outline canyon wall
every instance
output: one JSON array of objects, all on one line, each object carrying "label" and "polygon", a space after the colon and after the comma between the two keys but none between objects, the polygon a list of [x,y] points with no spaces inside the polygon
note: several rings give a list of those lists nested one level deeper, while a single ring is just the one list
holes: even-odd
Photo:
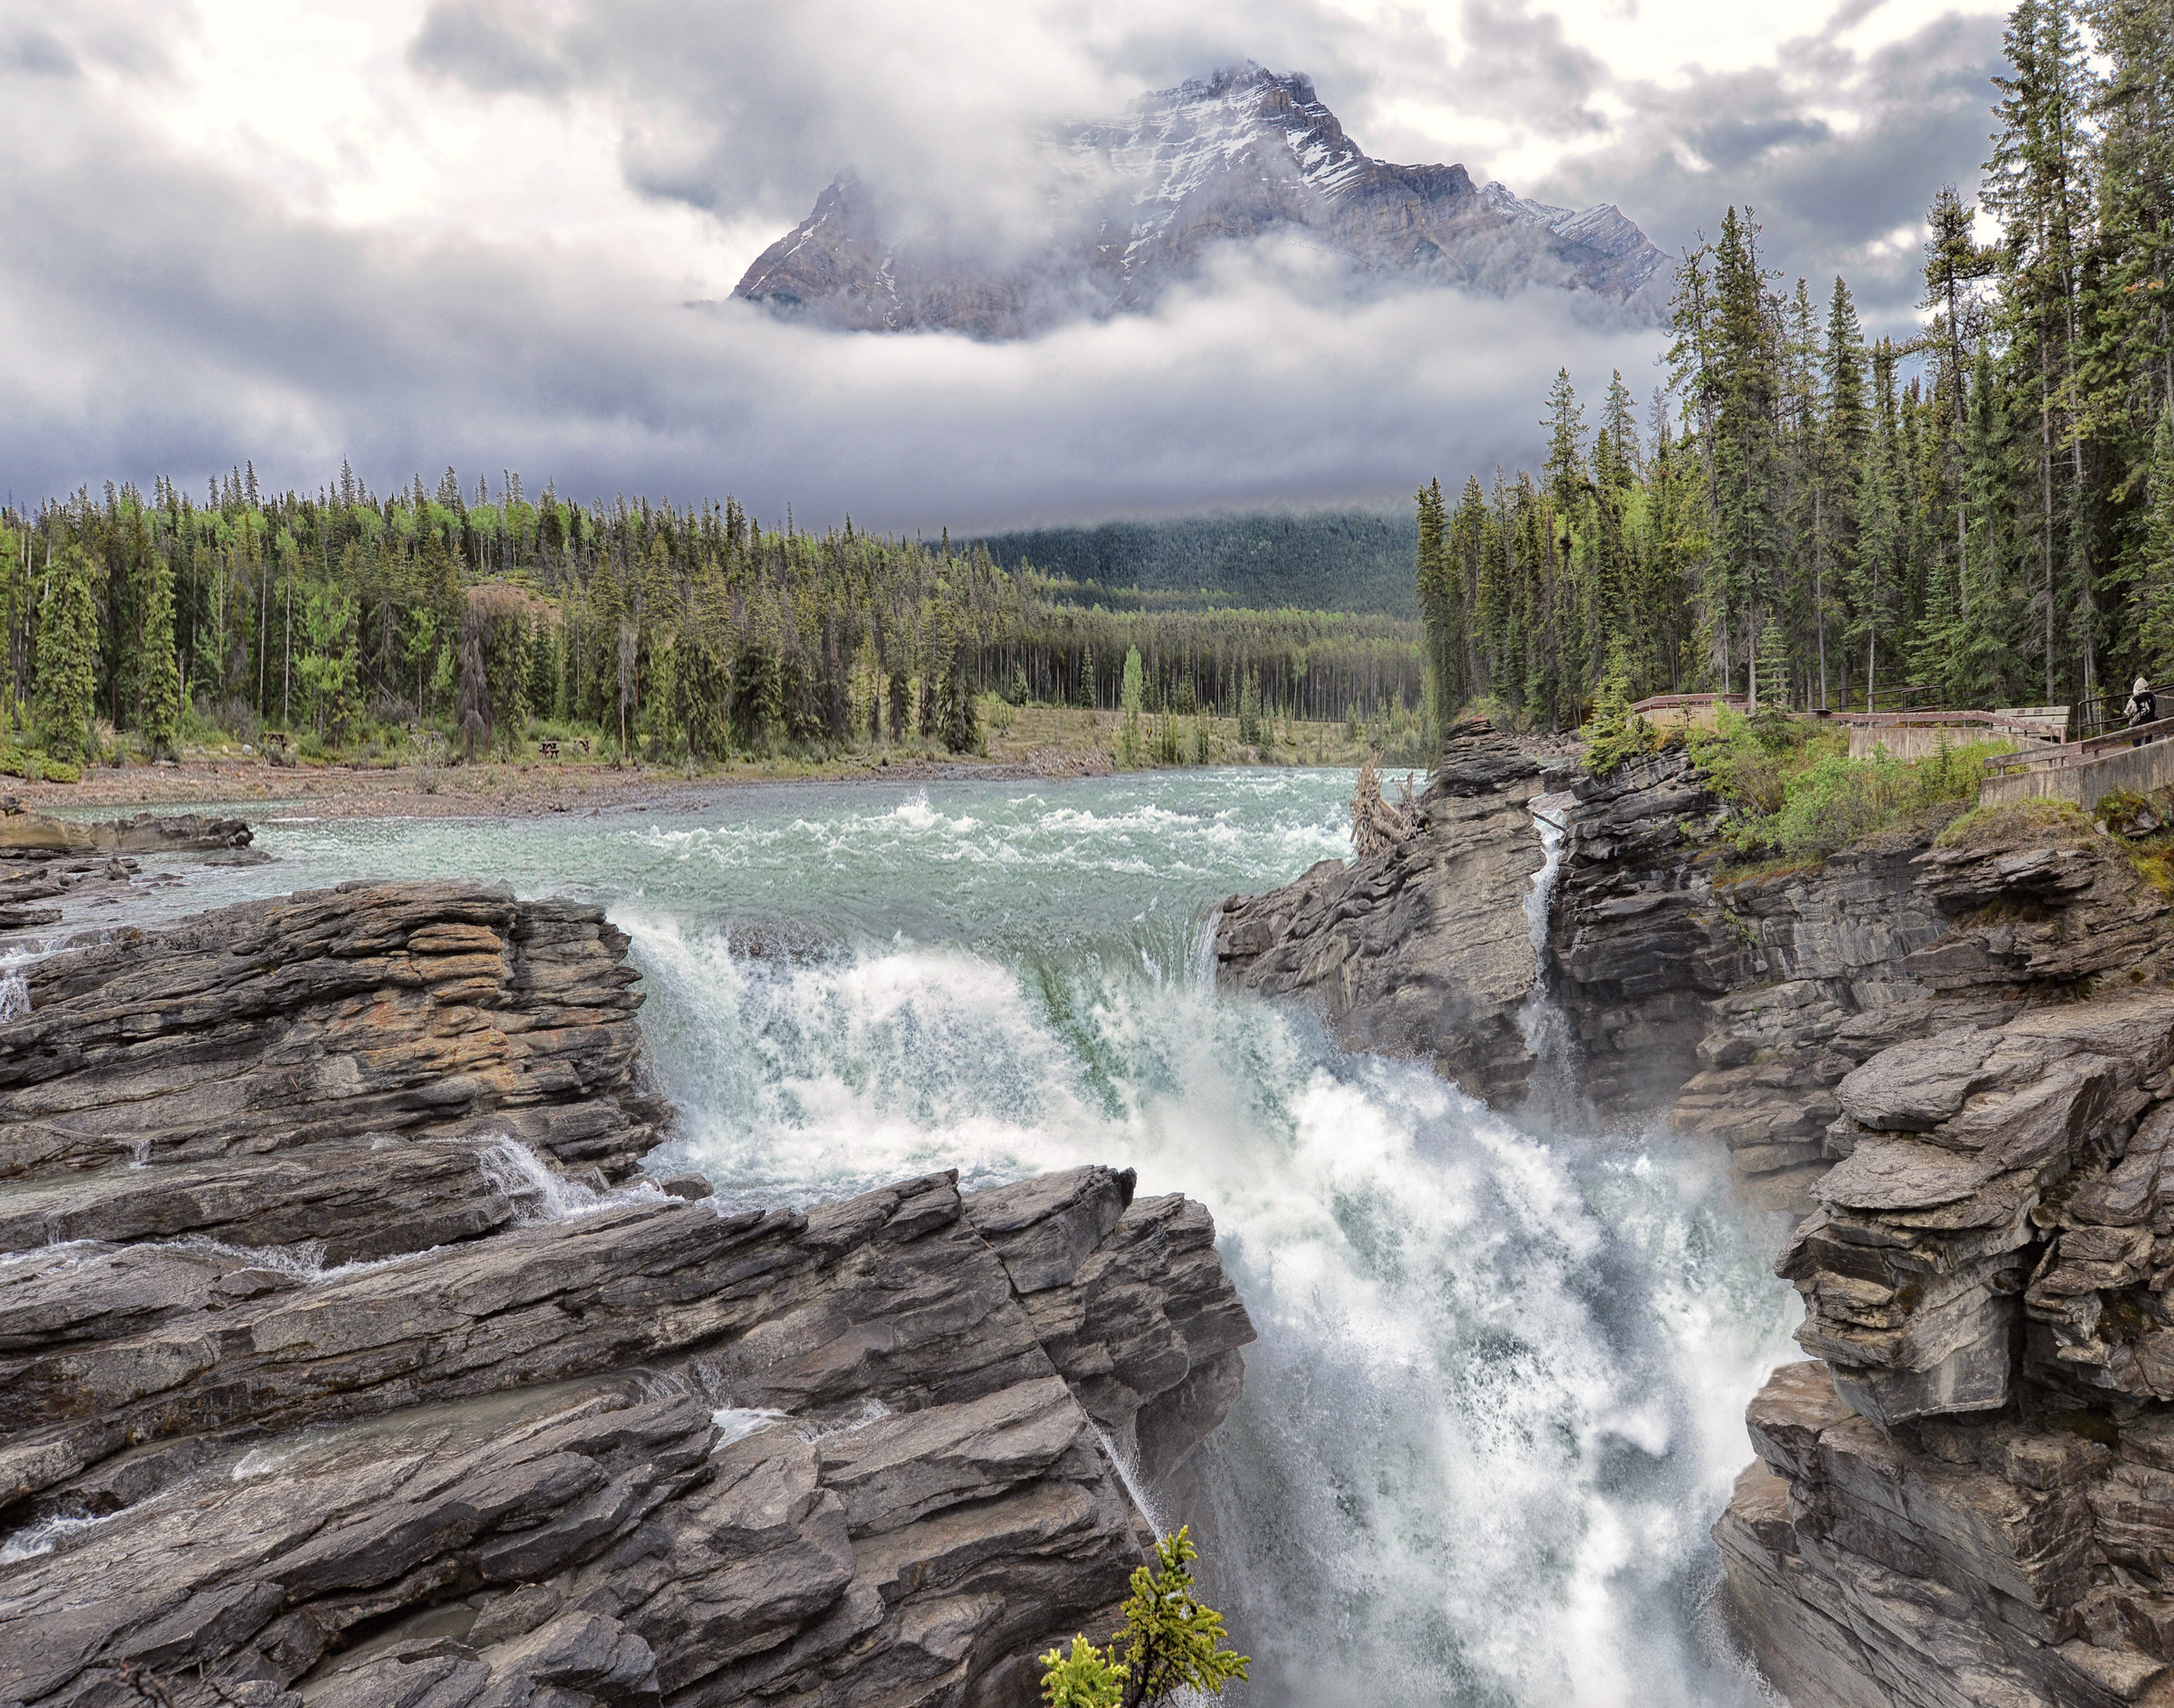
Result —
[{"label": "canyon wall", "polygon": [[1131,1174],[1088,1167],[966,1195],[948,1171],[807,1210],[720,1204],[702,1179],[638,1175],[667,1111],[641,1085],[637,978],[601,910],[462,884],[354,885],[230,908],[52,956],[25,970],[27,1011],[0,1023],[0,1703],[108,1708],[572,1708],[616,1703],[1026,1703],[1036,1697],[1038,1652],[1080,1630],[1106,1631],[1149,1535],[1126,1482],[1167,1477],[1236,1397],[1251,1328],[1196,1204],[1135,1195]]},{"label": "canyon wall", "polygon": [[[1814,866],[1731,876],[1718,834],[1727,812],[1678,749],[1595,779],[1474,724],[1459,726],[1408,837],[1390,851],[1224,911],[1217,964],[1232,984],[1312,999],[1349,1042],[1424,1054],[1476,1093],[1514,1101],[1532,1071],[1517,1016],[1537,997],[1566,1019],[1577,1076],[1600,1120],[1667,1120],[1727,1147],[1747,1192],[1795,1219],[1776,1268],[1804,1297],[1804,1362],[1781,1368],[1749,1411],[1755,1463],[1716,1528],[1738,1630],[1796,1708],[2084,1708],[2174,1703],[2174,921],[2162,881],[2102,826],[2037,807],[1932,811]],[[1564,826],[1545,957],[1514,955],[1518,897],[1542,865],[1538,837],[1515,820],[1537,806]]]}]

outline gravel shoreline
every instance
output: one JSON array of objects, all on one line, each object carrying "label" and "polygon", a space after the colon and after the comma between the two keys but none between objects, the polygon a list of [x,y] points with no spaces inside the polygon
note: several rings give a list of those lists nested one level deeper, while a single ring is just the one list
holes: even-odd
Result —
[{"label": "gravel shoreline", "polygon": [[742,764],[695,772],[658,766],[616,768],[605,763],[545,762],[440,766],[276,765],[257,758],[190,759],[176,763],[94,768],[78,783],[28,782],[0,777],[0,795],[40,811],[139,811],[148,809],[246,805],[255,802],[308,807],[317,817],[350,819],[456,818],[531,818],[554,813],[698,802],[724,789],[790,782],[1050,780],[1110,773],[1110,766],[1055,753],[1003,761],[939,761],[910,756],[836,762],[794,771]]}]

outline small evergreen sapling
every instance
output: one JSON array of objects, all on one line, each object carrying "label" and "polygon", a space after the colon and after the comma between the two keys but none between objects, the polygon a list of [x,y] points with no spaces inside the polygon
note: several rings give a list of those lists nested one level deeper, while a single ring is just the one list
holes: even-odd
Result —
[{"label": "small evergreen sapling", "polygon": [[1607,673],[1599,685],[1593,715],[1584,728],[1587,769],[1596,777],[1605,777],[1626,761],[1656,751],[1661,744],[1660,735],[1644,717],[1632,712],[1632,667],[1628,647],[1619,638],[1610,648]]},{"label": "small evergreen sapling", "polygon": [[1080,1635],[1075,1635],[1069,1656],[1055,1648],[1041,1657],[1046,1668],[1043,1681],[1044,1708],[1112,1708],[1121,1702],[1127,1670]]},{"label": "small evergreen sapling", "polygon": [[1124,1625],[1104,1651],[1076,1636],[1070,1655],[1055,1648],[1043,1655],[1044,1708],[1141,1708],[1168,1701],[1177,1691],[1188,1689],[1218,1696],[1230,1679],[1246,1679],[1250,1659],[1226,1647],[1221,1615],[1202,1606],[1194,1596],[1189,1563],[1198,1558],[1185,1526],[1156,1544],[1154,1566],[1136,1569],[1131,1578],[1131,1594],[1123,1606]]},{"label": "small evergreen sapling", "polygon": [[1121,687],[1121,705],[1123,715],[1121,739],[1120,763],[1128,769],[1139,763],[1142,745],[1140,717],[1144,690],[1144,677],[1142,663],[1136,647],[1128,649],[1124,662]]}]

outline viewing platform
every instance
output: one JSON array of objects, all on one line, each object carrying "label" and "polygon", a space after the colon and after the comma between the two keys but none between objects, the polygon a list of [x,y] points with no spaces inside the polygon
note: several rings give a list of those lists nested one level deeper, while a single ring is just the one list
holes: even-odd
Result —
[{"label": "viewing platform", "polygon": [[[1790,711],[1791,718],[1846,725],[1850,733],[1849,757],[1865,760],[1882,748],[1893,758],[1913,763],[1946,748],[1988,741],[2049,746],[2064,742],[2071,715],[2067,705],[2005,707],[1991,710]],[[1631,711],[1665,732],[1713,728],[1722,708],[1746,715],[1751,708],[1745,696],[1712,694],[1654,695],[1633,705]]]},{"label": "viewing platform", "polygon": [[1989,740],[2015,743],[2019,747],[2054,746],[2064,742],[2069,715],[2067,706],[2035,706],[1981,710],[1948,710],[1814,713],[1810,715],[1850,728],[1849,757],[1865,760],[1882,748],[1890,757],[1910,763],[1929,757],[1941,750]]},{"label": "viewing platform", "polygon": [[[1882,752],[1895,760],[1914,763],[1964,745],[1997,742],[2009,747],[1987,760],[1978,799],[1986,806],[2035,798],[2063,800],[2090,810],[2109,792],[2174,790],[2174,715],[2132,729],[2118,726],[2125,696],[2116,693],[2067,705],[2035,705],[1977,709],[1936,709],[1790,711],[1792,720],[1846,725],[1851,759],[1865,761]],[[1746,696],[1687,693],[1650,696],[1630,708],[1663,732],[1713,729],[1723,708],[1745,715],[1752,709]],[[1924,690],[1898,689],[1907,701]]]},{"label": "viewing platform", "polygon": [[1991,805],[2035,798],[2063,800],[2090,810],[2109,792],[2148,793],[2174,784],[2174,720],[2162,720],[2132,732],[2125,730],[2037,750],[2021,750],[1987,760],[1987,777],[1980,788],[1980,804]]},{"label": "viewing platform", "polygon": [[1747,701],[1743,696],[1711,694],[1669,694],[1653,696],[1638,702],[1630,709],[1663,732],[1687,732],[1692,728],[1713,730],[1719,712],[1724,708],[1742,714],[1747,710]]}]

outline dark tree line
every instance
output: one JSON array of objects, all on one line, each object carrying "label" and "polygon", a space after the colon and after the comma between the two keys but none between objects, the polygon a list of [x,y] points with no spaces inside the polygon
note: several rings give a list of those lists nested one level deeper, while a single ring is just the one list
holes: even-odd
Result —
[{"label": "dark tree line", "polygon": [[1728,209],[1715,240],[1685,255],[1677,271],[1669,379],[1643,424],[1619,373],[1591,425],[1564,373],[1549,400],[1550,452],[1541,474],[1467,482],[1452,506],[1436,483],[1419,494],[1419,584],[1430,660],[1451,702],[1490,695],[1559,727],[1577,724],[1607,678],[1634,694],[1722,689],[1803,706],[1897,705],[1908,686],[1928,705],[2057,704],[2126,689],[2131,675],[2174,669],[2174,11],[2167,0],[2022,0],[2010,16],[1982,202],[1998,237],[1978,243],[1970,206],[1944,187],[1929,206],[1919,334],[1867,343],[1842,279],[1817,302],[1804,280],[1787,292],[1762,259],[1751,210]]},{"label": "dark tree line", "polygon": [[245,735],[267,725],[340,748],[395,729],[443,728],[472,752],[506,744],[534,717],[598,730],[613,748],[673,757],[922,738],[961,748],[974,744],[979,695],[1117,710],[1129,651],[1141,655],[1145,709],[1235,715],[1250,686],[1264,715],[1337,717],[1421,703],[1422,648],[1416,622],[1294,610],[1114,610],[1067,602],[1064,584],[1027,567],[1001,569],[986,550],[867,535],[846,524],[823,533],[760,526],[733,500],[686,509],[641,502],[576,506],[549,489],[531,501],[515,474],[467,491],[454,474],[380,497],[347,469],[316,495],[261,492],[253,468],[214,480],[200,499],[161,479],[149,495],[126,485],[0,516],[0,608],[13,731],[65,758],[89,751],[100,725],[170,749],[187,715]]}]

